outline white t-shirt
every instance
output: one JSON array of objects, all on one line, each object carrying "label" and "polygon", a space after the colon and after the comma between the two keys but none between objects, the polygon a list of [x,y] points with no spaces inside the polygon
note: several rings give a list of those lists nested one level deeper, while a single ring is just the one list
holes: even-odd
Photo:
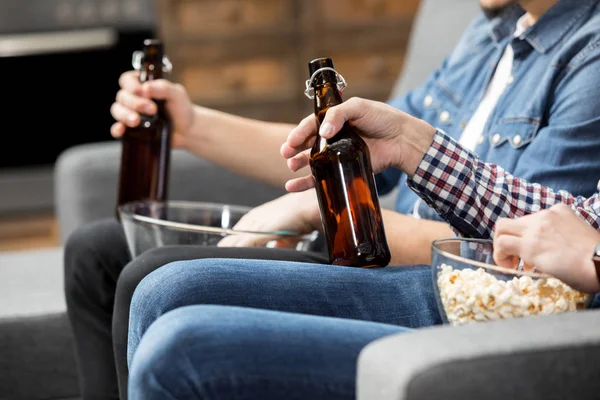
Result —
[{"label": "white t-shirt", "polygon": [[[464,129],[459,141],[461,145],[470,150],[474,150],[483,133],[483,130],[490,115],[507,85],[512,83],[512,67],[514,56],[512,46],[508,44],[497,66],[493,77],[480,104],[470,120]],[[518,37],[524,33],[530,26],[529,14],[525,14],[518,20],[513,36]]]},{"label": "white t-shirt", "polygon": [[[514,56],[513,50],[511,44],[508,44],[498,64],[482,100],[477,109],[465,127],[461,136],[459,143],[466,148],[473,151],[483,136],[483,130],[490,115],[507,85],[512,83],[512,67]],[[525,13],[517,22],[515,31],[512,37],[518,37],[524,33],[531,25],[528,13]],[[420,218],[418,208],[421,201],[420,199],[415,202],[413,210],[413,217]]]}]

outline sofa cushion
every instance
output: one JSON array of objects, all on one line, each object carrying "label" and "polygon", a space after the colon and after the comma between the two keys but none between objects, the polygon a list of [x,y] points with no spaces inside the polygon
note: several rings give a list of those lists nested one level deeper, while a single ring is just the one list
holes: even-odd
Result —
[{"label": "sofa cushion", "polygon": [[62,312],[45,315],[0,318],[0,399],[11,400],[44,400],[73,398],[78,396],[79,390],[76,363],[74,355],[72,337],[66,314]]},{"label": "sofa cushion", "polygon": [[73,399],[78,396],[79,391],[72,335],[66,314],[66,307],[63,288],[63,252],[61,248],[8,252],[0,252],[0,291],[2,295],[0,303],[0,400],[25,400]]}]

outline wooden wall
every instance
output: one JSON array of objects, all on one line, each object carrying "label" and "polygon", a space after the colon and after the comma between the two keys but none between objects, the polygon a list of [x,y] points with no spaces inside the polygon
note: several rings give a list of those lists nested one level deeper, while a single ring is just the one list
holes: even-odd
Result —
[{"label": "wooden wall", "polygon": [[240,115],[274,121],[297,122],[312,111],[312,101],[304,96],[304,86],[308,76],[308,61],[318,57],[331,57],[337,69],[349,83],[343,97],[360,96],[377,100],[386,100],[400,72],[413,18],[419,5],[419,0],[158,0],[159,20],[159,32],[165,43],[167,53],[174,66],[172,79],[183,84],[195,103]]}]

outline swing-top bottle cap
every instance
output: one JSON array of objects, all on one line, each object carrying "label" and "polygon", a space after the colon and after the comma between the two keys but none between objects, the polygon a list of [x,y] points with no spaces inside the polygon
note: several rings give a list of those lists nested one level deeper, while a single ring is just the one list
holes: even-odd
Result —
[{"label": "swing-top bottle cap", "polygon": [[164,46],[161,40],[157,39],[148,39],[144,40],[144,54],[146,57],[151,56],[157,56],[162,57],[162,56],[164,52]]},{"label": "swing-top bottle cap", "polygon": [[163,43],[160,39],[156,39],[148,38],[150,39],[145,39],[143,43],[145,47],[157,47],[161,48],[163,47]]},{"label": "swing-top bottle cap", "polygon": [[170,73],[172,70],[172,65],[168,58],[164,53],[164,44],[161,39],[151,38],[143,40],[143,49],[132,53],[132,65],[134,69],[139,71],[142,67],[144,63],[148,63],[162,66],[162,70],[166,73]]},{"label": "swing-top bottle cap", "polygon": [[322,68],[334,68],[333,62],[330,58],[326,57],[322,57],[324,58],[318,58],[314,59],[309,62],[309,73],[311,77],[317,70],[318,70]]},{"label": "swing-top bottle cap", "polygon": [[322,84],[333,84],[337,86],[338,90],[343,91],[347,86],[344,78],[334,68],[333,61],[327,57],[313,59],[309,63],[309,79],[304,83],[306,84],[305,95],[311,99],[314,99],[314,91],[316,86]]}]

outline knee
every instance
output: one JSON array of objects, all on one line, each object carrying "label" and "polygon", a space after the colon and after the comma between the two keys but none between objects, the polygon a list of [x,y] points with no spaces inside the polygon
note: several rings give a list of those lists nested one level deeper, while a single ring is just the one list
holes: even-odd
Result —
[{"label": "knee", "polygon": [[123,286],[129,285],[134,288],[131,303],[131,313],[146,309],[151,308],[162,314],[175,308],[190,304],[192,300],[197,303],[203,304],[205,300],[210,300],[211,294],[225,288],[225,282],[230,275],[228,272],[230,268],[224,260],[203,259],[167,262],[159,268],[154,269],[143,277],[133,271],[135,267],[134,263],[140,264],[139,260],[131,263],[127,268],[127,277],[123,276]]},{"label": "knee", "polygon": [[194,370],[197,375],[202,370],[202,366],[190,360],[192,354],[205,355],[208,363],[208,354],[221,354],[220,349],[227,346],[227,341],[222,324],[215,323],[227,313],[227,308],[221,306],[199,305],[178,308],[163,315],[155,321],[151,325],[143,335],[138,338],[130,338],[128,345],[129,378],[132,386],[138,386],[153,380],[168,382],[184,376],[186,366],[195,364]]},{"label": "knee", "polygon": [[90,276],[96,273],[101,266],[105,255],[115,250],[115,241],[120,240],[120,236],[114,234],[119,227],[114,220],[100,220],[83,225],[72,232],[69,236],[64,247],[64,282],[66,294],[72,294],[87,284],[94,284],[94,279]]},{"label": "knee", "polygon": [[184,291],[187,287],[183,284],[189,280],[189,271],[186,267],[186,261],[178,261],[169,263],[158,269],[148,274],[140,280],[135,279],[135,272],[130,272],[130,277],[119,284],[124,292],[126,286],[130,286],[132,293],[129,315],[129,329],[130,341],[132,336],[139,338],[158,317],[185,304],[186,298]]},{"label": "knee", "polygon": [[[178,330],[173,327],[170,315],[166,315],[161,319],[157,320],[149,331],[144,334],[144,339],[140,342],[140,338],[130,335],[127,358],[129,370],[128,379],[129,398],[140,398],[152,391],[154,382],[159,382],[162,390],[169,390],[168,386],[172,383],[172,379],[182,378],[179,372],[179,367],[182,360],[174,351],[176,347],[181,347],[181,344],[177,344],[177,338],[182,336],[181,321],[177,321]],[[176,374],[169,379],[168,374]]]},{"label": "knee", "polygon": [[[131,375],[145,375],[152,366],[168,365],[173,366],[178,357],[175,353],[186,346],[181,341],[185,341],[188,334],[192,329],[192,320],[188,311],[188,307],[182,307],[167,313],[156,320],[143,335],[143,340],[137,343],[130,343],[129,348],[131,352],[130,367],[130,371]],[[192,332],[197,335],[200,332]],[[135,374],[132,372],[139,372]]]},{"label": "knee", "polygon": [[255,280],[265,278],[257,276],[255,267],[242,268],[239,260],[218,259],[202,259],[196,260],[170,262],[145,276],[139,283],[133,292],[129,309],[129,336],[139,338],[154,321],[163,314],[180,307],[196,304],[230,304],[234,302],[239,304],[245,302],[239,298],[249,286],[253,286]]},{"label": "knee", "polygon": [[171,311],[185,306],[197,304],[219,304],[219,298],[225,290],[224,285],[218,282],[223,281],[218,268],[214,268],[214,260],[205,259],[190,261],[178,261],[169,263],[145,276],[134,290],[129,309],[128,342],[128,359],[132,356],[131,348],[136,346],[148,329],[158,318]]},{"label": "knee", "polygon": [[135,271],[134,265],[128,265],[127,270],[127,275],[122,276],[119,283],[123,288],[128,287],[133,289],[131,303],[131,315],[135,314],[139,311],[149,308],[159,311],[161,314],[176,306],[175,302],[181,297],[181,291],[184,287],[179,283],[187,281],[186,267],[186,261],[174,261],[166,264],[142,277]]}]

